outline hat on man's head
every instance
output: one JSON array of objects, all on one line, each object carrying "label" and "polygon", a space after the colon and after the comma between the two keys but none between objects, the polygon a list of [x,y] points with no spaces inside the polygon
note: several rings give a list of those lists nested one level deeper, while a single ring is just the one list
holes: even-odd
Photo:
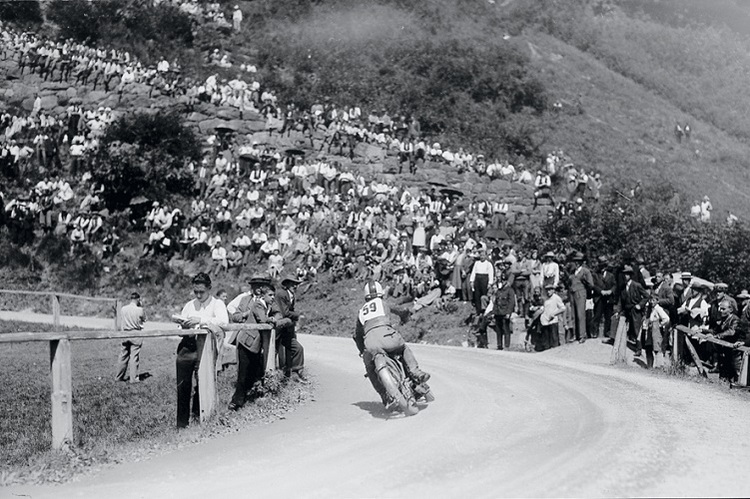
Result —
[{"label": "hat on man's head", "polygon": [[574,261],[583,261],[584,259],[584,254],[579,251],[578,251],[573,254],[572,259]]},{"label": "hat on man's head", "polygon": [[750,293],[748,293],[748,290],[744,289],[743,289],[740,294],[737,295],[736,298],[744,300],[745,299],[750,299]]},{"label": "hat on man's head", "polygon": [[714,285],[714,289],[718,291],[727,291],[728,289],[728,285],[725,283],[717,283]]},{"label": "hat on man's head", "polygon": [[634,271],[631,265],[625,265],[623,269],[623,273],[628,274],[632,274]]},{"label": "hat on man's head", "polygon": [[556,285],[552,283],[549,283],[544,286],[545,289],[556,289],[557,287]]},{"label": "hat on man's head", "polygon": [[688,280],[693,278],[692,274],[689,272],[682,272],[681,275],[681,279],[684,280]]},{"label": "hat on man's head", "polygon": [[544,258],[550,258],[555,259],[556,257],[555,253],[552,251],[550,251],[546,253],[541,257]]},{"label": "hat on man's head", "polygon": [[270,275],[266,273],[253,274],[249,279],[248,283],[252,285],[269,285],[272,283],[272,279]]},{"label": "hat on man's head", "polygon": [[301,281],[296,278],[297,277],[292,275],[288,275],[283,277],[280,281],[282,285],[297,285],[301,283]]},{"label": "hat on man's head", "polygon": [[694,281],[690,284],[692,288],[698,290],[704,290],[711,289],[712,286],[708,283],[701,280],[692,280]]},{"label": "hat on man's head", "polygon": [[599,262],[604,264],[608,263],[608,260],[606,256],[602,255],[601,254],[598,258],[598,260]]}]

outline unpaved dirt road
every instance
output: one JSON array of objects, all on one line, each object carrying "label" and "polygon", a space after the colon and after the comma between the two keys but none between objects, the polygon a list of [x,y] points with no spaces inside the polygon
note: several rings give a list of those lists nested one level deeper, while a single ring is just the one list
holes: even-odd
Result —
[{"label": "unpaved dirt road", "polygon": [[107,498],[264,497],[419,497],[750,496],[750,486],[743,472],[750,459],[750,397],[683,380],[646,375],[640,372],[575,362],[556,356],[424,346],[413,347],[423,367],[434,375],[431,384],[437,400],[412,418],[391,417],[381,409],[350,339],[303,337],[308,364],[319,385],[315,400],[280,421],[254,428],[142,462],[122,465],[60,487],[18,487],[0,492],[1,497]]}]

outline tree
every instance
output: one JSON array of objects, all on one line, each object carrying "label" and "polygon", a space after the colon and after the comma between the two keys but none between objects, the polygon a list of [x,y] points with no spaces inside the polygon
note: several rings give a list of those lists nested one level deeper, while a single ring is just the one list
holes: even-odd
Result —
[{"label": "tree", "polygon": [[198,142],[192,131],[183,126],[181,118],[176,114],[136,114],[122,117],[112,124],[102,140],[96,166],[92,172],[93,179],[104,186],[104,202],[110,210],[120,210],[126,208],[134,197],[143,196],[153,200],[164,200],[175,194],[190,195],[194,186],[193,176],[185,167],[186,162],[199,160],[200,154]]}]

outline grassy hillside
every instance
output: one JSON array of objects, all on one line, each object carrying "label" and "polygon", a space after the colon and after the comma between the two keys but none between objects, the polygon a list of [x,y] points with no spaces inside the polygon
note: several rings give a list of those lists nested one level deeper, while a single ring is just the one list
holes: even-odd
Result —
[{"label": "grassy hillside", "polygon": [[[489,155],[514,160],[518,151],[534,162],[552,149],[565,149],[576,163],[601,171],[609,184],[631,186],[637,180],[675,183],[688,201],[708,193],[718,210],[730,209],[742,215],[750,206],[744,191],[749,179],[744,163],[750,131],[750,103],[744,83],[750,70],[750,43],[734,21],[748,15],[747,7],[730,1],[708,2],[618,2],[517,0],[491,3],[433,1],[416,3],[393,0],[365,3],[332,1],[311,3],[258,1],[251,3],[253,28],[243,38],[243,46],[251,47],[265,77],[277,82],[285,98],[305,105],[318,100],[400,110],[420,116],[427,134],[444,144],[469,145]],[[677,144],[673,132],[676,123],[689,123],[694,133],[690,144]],[[512,74],[519,86],[502,85]],[[482,97],[485,90],[496,93],[494,99]],[[555,101],[564,104],[560,112],[553,107]],[[498,70],[511,64],[513,71]],[[514,95],[522,104],[514,106]]]}]

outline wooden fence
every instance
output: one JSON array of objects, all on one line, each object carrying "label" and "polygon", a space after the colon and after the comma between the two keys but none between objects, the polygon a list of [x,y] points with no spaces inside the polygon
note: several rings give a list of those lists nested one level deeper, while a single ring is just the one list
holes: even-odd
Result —
[{"label": "wooden fence", "polygon": [[46,297],[50,300],[51,310],[53,317],[53,323],[55,330],[59,330],[60,326],[61,309],[60,300],[62,298],[98,302],[111,303],[113,307],[114,323],[114,330],[121,330],[121,312],[122,301],[114,298],[96,297],[91,297],[66,293],[54,292],[26,291],[16,290],[0,289],[0,294],[23,295]]},{"label": "wooden fence", "polygon": [[[72,372],[71,365],[71,340],[119,339],[198,335],[200,352],[202,350],[198,374],[198,385],[200,401],[200,422],[206,421],[213,414],[217,400],[216,369],[215,365],[217,350],[213,335],[206,329],[170,329],[164,330],[120,331],[108,330],[81,330],[61,332],[24,332],[0,334],[0,344],[5,343],[33,342],[42,341],[49,342],[50,348],[51,395],[52,407],[52,447],[58,449],[68,446],[73,440]],[[267,372],[276,368],[275,331],[269,324],[233,324],[222,327],[225,331],[246,330],[261,330]]]},{"label": "wooden fence", "polygon": [[[671,354],[672,362],[676,365],[682,362],[684,349],[687,349],[700,374],[707,377],[706,370],[697,353],[692,341],[709,342],[722,347],[742,352],[742,362],[737,383],[732,386],[748,387],[750,382],[749,378],[750,370],[750,347],[744,346],[735,347],[733,344],[684,326],[679,325],[672,329],[672,336],[671,340],[672,348]],[[625,352],[627,348],[627,322],[624,316],[620,315],[617,330],[610,361],[613,364],[625,361]]]}]

